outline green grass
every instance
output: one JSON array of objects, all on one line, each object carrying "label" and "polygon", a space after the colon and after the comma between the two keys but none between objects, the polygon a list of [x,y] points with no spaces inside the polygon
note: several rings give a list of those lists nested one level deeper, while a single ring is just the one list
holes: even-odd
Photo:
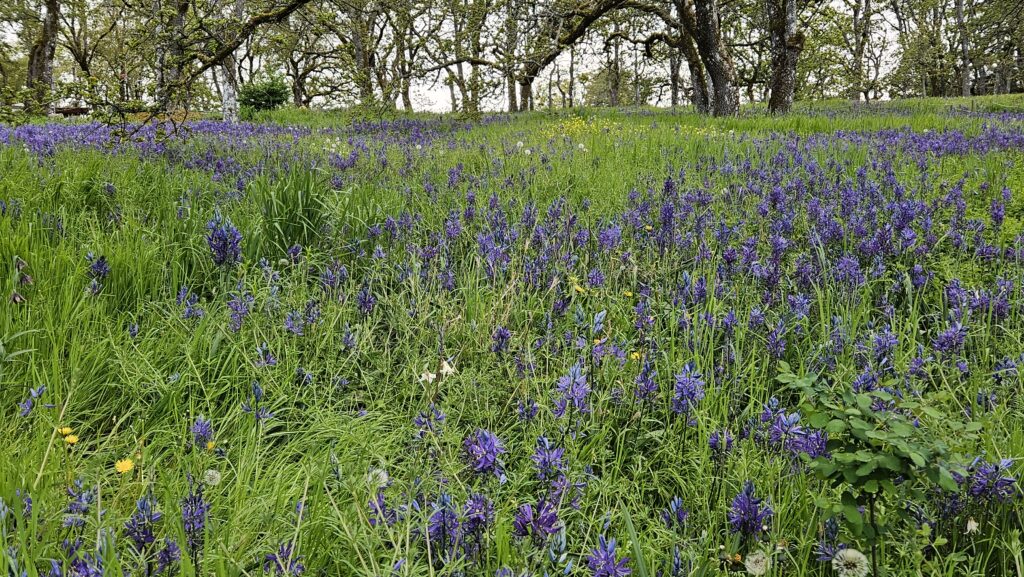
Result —
[{"label": "green grass", "polygon": [[[222,480],[204,487],[211,509],[200,568],[182,554],[181,575],[256,575],[279,544],[293,540],[309,575],[387,575],[403,559],[398,575],[494,575],[499,568],[562,571],[547,552],[511,535],[514,511],[540,494],[529,457],[542,433],[565,448],[572,480],[588,482],[579,509],[560,509],[572,575],[586,575],[586,556],[603,533],[616,537],[636,576],[656,575],[678,546],[696,575],[719,575],[718,550],[746,555],[752,548],[727,532],[726,512],[744,480],[753,478],[776,512],[767,549],[779,548],[774,575],[811,576],[834,574],[812,554],[823,516],[812,497],[837,495],[788,459],[741,440],[725,465],[714,462],[706,438],[726,426],[736,434],[775,395],[793,409],[797,400],[774,381],[779,367],[765,355],[765,331],[746,328],[746,313],[762,304],[760,287],[743,281],[683,312],[669,291],[685,274],[714,281],[718,261],[658,252],[651,243],[630,240],[631,260],[582,249],[577,262],[560,267],[557,283],[526,289],[523,252],[516,252],[500,283],[487,279],[474,231],[454,241],[456,289],[443,291],[434,276],[421,278],[412,252],[433,246],[451,210],[465,210],[467,191],[476,193],[477,220],[485,218],[490,194],[515,204],[507,218],[518,223],[525,205],[535,202],[541,219],[551,203],[563,197],[584,225],[595,230],[628,207],[628,191],[661,190],[670,175],[686,190],[707,189],[714,198],[705,209],[767,239],[756,197],[735,195],[750,183],[737,166],[793,162],[790,177],[816,181],[774,135],[827,136],[839,131],[952,130],[978,136],[986,123],[1019,132],[1022,122],[948,112],[961,101],[923,100],[852,110],[844,103],[800,104],[798,114],[774,120],[751,113],[732,119],[711,119],[683,111],[540,111],[464,128],[465,120],[443,120],[438,137],[420,148],[370,139],[365,150],[348,143],[351,114],[285,110],[258,116],[259,121],[340,131],[239,141],[202,137],[168,144],[169,154],[145,156],[68,148],[41,159],[16,146],[0,146],[0,200],[19,199],[20,217],[0,216],[0,496],[13,511],[4,522],[0,575],[24,566],[31,577],[48,572],[50,559],[63,559],[62,539],[83,537],[84,551],[97,552],[110,530],[120,559],[104,558],[110,575],[137,565],[122,527],[150,487],[164,514],[156,535],[185,543],[180,510],[189,480],[216,470]],[[945,325],[947,306],[942,288],[954,277],[969,287],[990,288],[998,277],[1024,282],[1019,263],[990,263],[951,249],[947,241],[923,261],[937,277],[927,290],[914,291],[902,277],[916,262],[911,254],[894,259],[885,275],[847,293],[822,280],[803,334],[790,336],[788,360],[797,372],[810,372],[837,316],[852,337],[831,374],[838,388],[858,375],[856,341],[874,335],[884,318],[883,296],[900,311],[891,328],[900,338],[891,363],[902,371]],[[1014,378],[992,413],[978,414],[976,394],[991,389],[994,362],[1024,352],[1024,316],[1017,296],[1009,316],[975,320],[968,337],[972,373],[962,378],[953,366],[936,363],[923,387],[930,405],[957,420],[971,406],[985,431],[976,443],[947,438],[957,454],[1024,457],[1024,405]],[[888,575],[1020,575],[1020,500],[988,513],[977,536],[966,537],[958,526],[950,544],[928,552],[914,526],[896,519],[903,502],[886,503],[895,528],[882,547]],[[926,172],[906,150],[892,152],[893,174],[914,198],[937,200],[963,178],[967,218],[985,219],[1004,185],[1014,192],[1003,227],[989,239],[1012,247],[1024,217],[1022,150],[1010,149],[927,158]],[[494,522],[480,561],[442,564],[417,535],[425,531],[431,507],[392,527],[369,527],[374,470],[387,470],[391,507],[444,490],[460,504],[475,491],[494,499]],[[640,363],[589,365],[592,410],[572,425],[553,416],[554,386],[575,358],[532,343],[572,332],[590,342],[585,326],[599,310],[607,310],[605,336],[656,360],[664,400],[655,411],[628,403]],[[469,474],[461,443],[476,427],[495,431],[507,446],[508,483]],[[830,177],[855,180],[861,166],[880,179],[876,148],[839,141],[803,152],[823,167],[839,163]],[[709,380],[693,426],[665,411],[673,375],[692,359]],[[215,210],[230,218],[242,233],[244,262],[230,271],[214,266],[204,235]],[[659,349],[652,353],[632,327],[640,284],[658,286],[652,307]],[[78,478],[97,495],[82,528],[62,526],[68,488]],[[407,242],[368,238],[367,228],[407,211],[423,219]],[[680,329],[681,316],[697,327],[704,312],[718,316],[735,309],[741,324],[727,348],[716,331]],[[521,377],[510,357],[488,352],[498,325],[511,329],[514,349],[536,372]],[[244,186],[183,160],[207,153],[242,166]],[[691,516],[682,535],[664,528],[657,514],[673,495],[680,495]],[[448,415],[440,433],[415,440],[413,419],[433,402]],[[322,316],[301,338],[284,329],[287,312],[301,312],[316,299]],[[241,289],[253,296],[252,312],[238,333],[229,329],[229,299]],[[112,271],[98,295],[88,293],[88,252],[107,257]],[[259,380],[273,418],[260,425],[241,409]],[[350,274],[329,296],[320,291],[318,272],[337,260]],[[966,107],[981,112],[1022,111],[1020,97],[972,100]],[[215,448],[192,447],[190,428],[200,415],[212,420]],[[203,319],[184,319],[175,296],[184,284],[199,298]],[[17,404],[41,384],[48,388],[29,418],[19,418]],[[530,397],[542,405],[536,422],[518,422],[515,404]],[[354,168],[332,171],[327,152],[346,157],[353,148],[363,150]],[[379,298],[373,315],[360,315],[355,296],[366,286]],[[575,289],[594,265],[607,271],[605,287]],[[426,383],[420,375],[439,370],[441,358],[451,358],[457,373]],[[276,367],[256,367],[257,347],[265,342],[279,359]],[[546,317],[558,297],[572,301],[564,318]],[[23,519],[17,491],[28,491],[34,502],[32,515]],[[801,211],[793,238],[806,244],[810,223]],[[295,243],[304,246],[302,263],[289,262],[285,251]],[[55,430],[71,426],[79,441],[70,447]],[[135,470],[119,476],[113,463],[133,458]],[[940,420],[926,425],[942,438],[952,437]],[[460,165],[463,179],[450,189],[449,172]],[[296,382],[299,369],[316,375],[310,385]],[[625,388],[626,404],[613,401],[617,387]],[[726,384],[711,383],[720,364]],[[378,243],[388,258],[371,258]],[[865,549],[844,529],[844,541]]]}]

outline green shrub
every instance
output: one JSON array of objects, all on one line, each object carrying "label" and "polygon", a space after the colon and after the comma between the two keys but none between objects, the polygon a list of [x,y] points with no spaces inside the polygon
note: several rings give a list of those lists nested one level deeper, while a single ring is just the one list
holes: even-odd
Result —
[{"label": "green shrub", "polygon": [[289,88],[281,77],[271,77],[266,79],[250,83],[243,86],[240,91],[239,100],[241,106],[257,111],[270,110],[276,109],[288,101],[289,93]]}]

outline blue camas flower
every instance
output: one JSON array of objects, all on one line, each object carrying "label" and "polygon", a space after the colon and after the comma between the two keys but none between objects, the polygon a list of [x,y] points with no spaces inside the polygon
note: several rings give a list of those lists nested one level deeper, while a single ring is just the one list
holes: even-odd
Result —
[{"label": "blue camas flower", "polygon": [[206,238],[214,264],[218,266],[225,266],[229,267],[241,262],[242,258],[241,247],[242,235],[229,219],[221,216],[219,212],[215,212],[213,218],[208,222],[206,227],[208,232]]},{"label": "blue camas flower", "polygon": [[198,566],[198,561],[201,555],[205,539],[206,522],[210,506],[204,499],[202,483],[196,483],[190,474],[188,478],[189,492],[181,501],[181,513],[188,552],[194,564]]},{"label": "blue camas flower", "polygon": [[672,407],[672,411],[683,416],[692,424],[692,414],[697,405],[705,396],[704,380],[701,374],[697,372],[693,363],[687,363],[680,373],[676,375]]},{"label": "blue camas flower", "polygon": [[492,473],[497,476],[500,482],[504,483],[506,478],[500,456],[506,452],[504,445],[494,433],[484,429],[477,429],[474,433],[465,439],[463,445],[472,469],[476,472],[482,474]]},{"label": "blue camas flower", "polygon": [[763,503],[763,499],[755,497],[755,488],[752,481],[748,480],[744,483],[742,490],[733,500],[727,517],[733,533],[739,533],[745,538],[755,538],[761,534],[773,516],[773,510]]},{"label": "blue camas flower", "polygon": [[557,390],[562,396],[556,403],[554,410],[555,416],[561,418],[569,408],[573,408],[579,413],[587,413],[590,409],[587,399],[591,391],[586,374],[584,374],[582,364],[578,362],[570,368],[569,373],[559,379],[556,385]]},{"label": "blue camas flower", "polygon": [[143,555],[156,540],[154,532],[156,523],[160,521],[163,513],[156,511],[157,504],[151,490],[137,502],[136,511],[125,524],[125,532],[131,540],[136,552]]},{"label": "blue camas flower", "polygon": [[492,336],[492,342],[491,351],[500,354],[506,352],[511,337],[511,333],[506,327],[498,326]]},{"label": "blue camas flower", "polygon": [[263,568],[265,572],[281,577],[299,577],[305,571],[305,567],[303,563],[303,556],[295,553],[295,549],[294,542],[290,542],[281,543],[276,551],[265,556]]},{"label": "blue camas flower", "polygon": [[211,448],[214,435],[211,422],[200,415],[194,423],[191,429],[195,448]]},{"label": "blue camas flower", "polygon": [[514,516],[513,525],[513,534],[518,537],[530,537],[537,543],[541,543],[559,530],[560,526],[557,510],[547,501],[541,500],[535,508],[528,503],[521,505]]},{"label": "blue camas flower", "polygon": [[623,577],[630,574],[632,570],[628,567],[629,557],[624,557],[620,559],[616,557],[616,540],[612,539],[608,540],[602,535],[596,548],[592,549],[587,559],[587,563],[591,573],[592,577]]}]

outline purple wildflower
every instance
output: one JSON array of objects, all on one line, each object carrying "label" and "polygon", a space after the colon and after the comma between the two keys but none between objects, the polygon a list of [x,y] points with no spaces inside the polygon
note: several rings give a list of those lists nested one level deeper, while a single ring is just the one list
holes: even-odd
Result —
[{"label": "purple wildflower", "polygon": [[506,479],[500,456],[506,452],[504,445],[494,433],[484,429],[477,429],[474,433],[465,439],[463,445],[472,469],[476,472],[482,474],[492,473],[497,476],[500,482],[504,483]]},{"label": "purple wildflower", "polygon": [[218,266],[232,266],[242,261],[241,247],[242,235],[232,223],[229,218],[222,218],[219,212],[215,212],[213,218],[208,222],[206,227],[208,232],[206,238],[214,264]]},{"label": "purple wildflower", "polygon": [[263,567],[264,572],[271,573],[277,576],[298,577],[305,571],[302,555],[296,555],[294,551],[294,543],[290,541],[280,544],[276,552],[266,555]]},{"label": "purple wildflower", "polygon": [[616,557],[616,539],[606,540],[602,534],[599,538],[598,548],[592,549],[587,561],[592,577],[623,577],[630,574],[632,570],[628,567],[629,557],[624,557],[620,559]]},{"label": "purple wildflower", "polygon": [[590,390],[587,377],[583,372],[583,366],[578,362],[570,368],[569,373],[558,380],[556,387],[562,396],[556,403],[554,411],[555,416],[561,418],[569,407],[573,408],[579,413],[586,413],[590,410],[587,400]]},{"label": "purple wildflower", "polygon": [[698,404],[705,396],[704,382],[701,374],[695,370],[695,366],[692,362],[686,364],[680,373],[675,376],[675,385],[672,403],[672,411],[687,418],[688,423],[692,423],[692,413]]},{"label": "purple wildflower", "polygon": [[198,565],[198,560],[203,548],[205,537],[206,522],[210,506],[203,497],[203,487],[201,483],[196,483],[190,474],[188,477],[189,491],[185,498],[181,500],[181,510],[187,548],[194,564]]},{"label": "purple wildflower", "polygon": [[491,351],[500,354],[506,351],[511,337],[510,331],[506,328],[500,325],[494,332],[492,336],[492,342]]},{"label": "purple wildflower", "polygon": [[537,444],[536,449],[531,459],[534,463],[537,470],[538,479],[544,480],[563,470],[565,466],[564,448],[558,447],[553,447],[550,442],[546,437],[542,436],[537,439]]},{"label": "purple wildflower", "polygon": [[560,526],[557,510],[547,501],[541,500],[535,508],[528,503],[521,505],[514,516],[513,525],[513,534],[518,537],[530,537],[537,543],[541,543],[559,530]]},{"label": "purple wildflower", "polygon": [[754,493],[755,489],[752,481],[748,480],[744,483],[742,491],[733,499],[728,515],[728,519],[733,533],[739,533],[745,538],[751,538],[759,536],[773,516],[773,510],[768,506],[763,504],[763,499],[756,497]]},{"label": "purple wildflower", "polygon": [[191,432],[193,436],[194,446],[198,448],[201,447],[211,447],[214,435],[211,422],[200,415],[191,428]]}]

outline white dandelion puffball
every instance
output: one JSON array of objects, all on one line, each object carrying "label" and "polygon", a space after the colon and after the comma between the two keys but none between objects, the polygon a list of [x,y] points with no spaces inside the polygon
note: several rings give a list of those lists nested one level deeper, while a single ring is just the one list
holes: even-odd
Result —
[{"label": "white dandelion puffball", "polygon": [[523,148],[524,144],[523,141],[517,141],[516,146],[519,149]]},{"label": "white dandelion puffball", "polygon": [[839,551],[832,559],[832,567],[840,577],[866,577],[870,572],[869,562],[866,556],[856,549],[847,548]]},{"label": "white dandelion puffball", "polygon": [[219,485],[222,479],[222,476],[220,472],[214,469],[210,469],[204,472],[204,483],[210,486],[215,486]]},{"label": "white dandelion puffball", "polygon": [[754,576],[761,576],[766,575],[771,566],[771,559],[763,550],[758,550],[745,557],[744,565],[748,574]]}]

